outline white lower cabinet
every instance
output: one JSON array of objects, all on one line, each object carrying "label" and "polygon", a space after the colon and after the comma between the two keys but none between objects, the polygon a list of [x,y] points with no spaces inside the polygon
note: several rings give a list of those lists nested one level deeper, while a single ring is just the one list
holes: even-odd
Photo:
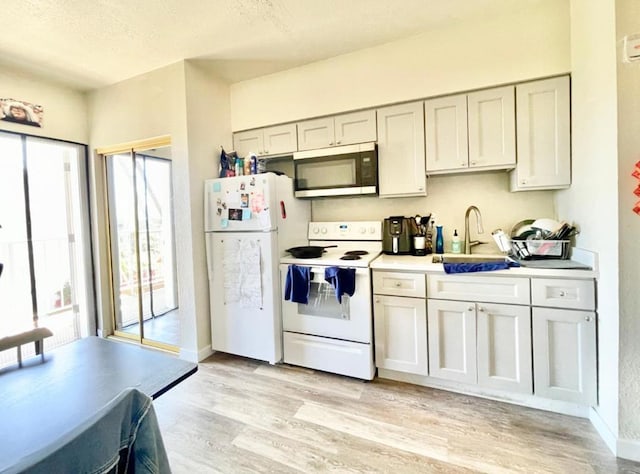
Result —
[{"label": "white lower cabinet", "polygon": [[375,355],[376,366],[380,368],[415,374],[428,375],[427,352],[427,317],[425,300],[420,298],[374,295],[374,321]]},{"label": "white lower cabinet", "polygon": [[582,404],[593,405],[597,403],[596,335],[596,316],[594,312],[551,308],[533,307],[533,342],[535,395]]},{"label": "white lower cabinet", "polygon": [[528,306],[428,299],[429,369],[431,376],[454,381],[479,385],[483,387],[523,393],[532,393],[531,341],[530,310]]},{"label": "white lower cabinet", "polygon": [[459,301],[430,300],[427,304],[428,317],[429,351],[429,370],[431,376],[460,382],[475,384],[477,380],[476,329],[475,304]]}]

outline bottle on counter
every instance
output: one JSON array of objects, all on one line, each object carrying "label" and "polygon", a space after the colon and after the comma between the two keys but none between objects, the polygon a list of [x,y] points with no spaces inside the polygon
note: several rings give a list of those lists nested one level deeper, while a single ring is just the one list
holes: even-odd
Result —
[{"label": "bottle on counter", "polygon": [[436,249],[435,253],[439,254],[443,254],[444,253],[444,249],[443,230],[442,232],[443,226],[438,226],[437,224],[436,229],[436,244],[435,249]]},{"label": "bottle on counter", "polygon": [[462,244],[460,240],[460,237],[458,236],[457,229],[455,229],[454,232],[452,239],[451,250],[452,248],[452,253],[457,254],[463,253],[462,252]]}]

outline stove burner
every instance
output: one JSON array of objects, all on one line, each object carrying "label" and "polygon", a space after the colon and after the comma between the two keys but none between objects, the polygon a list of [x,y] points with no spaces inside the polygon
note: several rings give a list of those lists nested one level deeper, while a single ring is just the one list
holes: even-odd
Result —
[{"label": "stove burner", "polygon": [[361,259],[360,255],[352,254],[351,254],[348,253],[339,258],[342,260],[356,260]]},{"label": "stove burner", "polygon": [[345,252],[345,255],[356,256],[366,255],[370,252],[363,250],[351,250],[353,251],[349,251]]}]

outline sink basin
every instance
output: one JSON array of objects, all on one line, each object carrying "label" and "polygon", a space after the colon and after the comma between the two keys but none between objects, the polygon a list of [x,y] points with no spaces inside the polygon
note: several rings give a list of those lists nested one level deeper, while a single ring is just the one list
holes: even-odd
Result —
[{"label": "sink basin", "polygon": [[435,263],[471,263],[502,262],[506,261],[505,257],[498,255],[488,255],[477,254],[473,255],[462,255],[450,256],[434,255],[432,262]]}]

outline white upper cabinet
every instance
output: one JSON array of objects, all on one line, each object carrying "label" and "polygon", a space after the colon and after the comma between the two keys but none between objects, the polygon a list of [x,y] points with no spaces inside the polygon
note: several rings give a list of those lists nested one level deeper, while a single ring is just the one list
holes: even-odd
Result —
[{"label": "white upper cabinet", "polygon": [[469,163],[470,168],[494,169],[507,168],[513,168],[516,163],[515,124],[515,110],[514,87],[509,86],[499,88],[489,89],[468,94]]},{"label": "white upper cabinet", "polygon": [[516,163],[515,130],[515,109],[514,86],[507,86],[470,93],[433,99],[425,101],[426,171],[430,174],[440,174],[465,171],[477,171],[514,168]]},{"label": "white upper cabinet", "polygon": [[467,121],[467,95],[448,96],[425,101],[426,151],[426,168],[428,173],[464,169],[468,168],[468,144]]},{"label": "white upper cabinet", "polygon": [[299,122],[297,127],[300,151],[344,145],[376,141],[376,123],[374,110],[367,110]]},{"label": "white upper cabinet", "polygon": [[234,149],[240,157],[245,157],[248,153],[252,152],[259,156],[278,155],[288,154],[297,151],[297,143],[296,126],[294,123],[276,126],[237,132],[233,134]]},{"label": "white upper cabinet", "polygon": [[516,169],[511,173],[511,190],[516,191],[565,188],[571,185],[570,160],[570,85],[568,76],[554,78],[516,85],[517,135],[517,151],[518,161]]},{"label": "white upper cabinet", "polygon": [[424,135],[424,115],[422,101],[385,107],[377,109],[379,190],[379,197],[385,197],[426,196],[425,150]]}]

